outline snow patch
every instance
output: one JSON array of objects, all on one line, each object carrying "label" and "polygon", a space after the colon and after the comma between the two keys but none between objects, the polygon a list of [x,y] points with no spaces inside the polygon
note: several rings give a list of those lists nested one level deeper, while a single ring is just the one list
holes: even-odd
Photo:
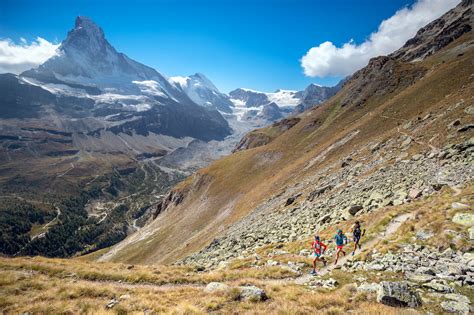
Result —
[{"label": "snow patch", "polygon": [[154,80],[145,80],[143,81],[132,81],[132,83],[136,84],[139,88],[142,93],[163,97],[169,97],[164,93],[163,93],[162,89],[158,82]]}]

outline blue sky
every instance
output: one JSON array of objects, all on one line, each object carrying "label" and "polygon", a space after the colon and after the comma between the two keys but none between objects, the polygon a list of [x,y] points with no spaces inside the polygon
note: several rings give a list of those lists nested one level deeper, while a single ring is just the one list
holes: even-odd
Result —
[{"label": "blue sky", "polygon": [[322,78],[311,78],[304,75],[300,61],[309,49],[329,40],[338,47],[352,39],[357,43],[363,42],[372,32],[376,31],[381,21],[390,17],[399,9],[414,2],[407,0],[362,0],[358,1],[338,0],[319,1],[315,0],[219,1],[160,0],[156,1],[69,1],[65,0],[47,1],[0,0],[0,38],[9,38],[17,42],[21,37],[31,40],[39,36],[51,41],[60,42],[71,28],[77,15],[89,16],[104,29],[107,38],[117,50],[125,53],[131,58],[155,68],[167,76],[184,75],[200,72],[209,77],[220,90],[227,92],[240,86],[271,92],[279,88],[300,90],[311,83],[334,85],[340,79],[339,75]]}]

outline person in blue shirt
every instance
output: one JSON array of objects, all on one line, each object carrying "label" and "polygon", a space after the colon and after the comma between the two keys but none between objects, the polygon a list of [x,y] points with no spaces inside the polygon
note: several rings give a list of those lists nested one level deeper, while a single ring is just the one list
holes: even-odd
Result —
[{"label": "person in blue shirt", "polygon": [[337,265],[340,253],[342,253],[345,257],[346,253],[343,249],[344,245],[347,244],[347,238],[343,233],[341,229],[340,228],[334,238],[336,245],[336,259],[334,265]]}]

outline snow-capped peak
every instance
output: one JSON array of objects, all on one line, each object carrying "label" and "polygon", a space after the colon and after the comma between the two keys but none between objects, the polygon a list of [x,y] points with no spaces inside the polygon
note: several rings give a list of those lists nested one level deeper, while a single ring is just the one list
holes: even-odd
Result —
[{"label": "snow-capped peak", "polygon": [[58,80],[69,83],[75,83],[102,88],[114,88],[118,91],[125,92],[135,92],[138,86],[131,81],[144,81],[155,80],[161,88],[163,93],[179,99],[179,91],[168,82],[165,77],[154,69],[128,58],[125,54],[117,52],[113,46],[106,40],[103,30],[89,18],[80,15],[76,19],[74,28],[68,32],[67,38],[60,45],[58,55],[49,59],[38,68],[24,72],[22,75],[43,80]]},{"label": "snow-capped peak", "polygon": [[197,73],[186,77],[180,76],[176,76],[168,78],[170,83],[184,91],[192,101],[199,105],[218,109],[225,112],[230,112],[233,104],[229,99],[228,96],[220,92],[217,88],[207,77],[200,73]]},{"label": "snow-capped peak", "polygon": [[176,85],[184,89],[187,85],[188,83],[189,77],[177,76],[172,76],[174,77],[169,77],[168,79],[170,82],[171,83]]},{"label": "snow-capped peak", "polygon": [[215,92],[220,93],[216,86],[204,75],[200,73],[198,73],[186,77],[180,76],[169,77],[169,81],[180,87],[184,90],[191,89],[207,89]]}]

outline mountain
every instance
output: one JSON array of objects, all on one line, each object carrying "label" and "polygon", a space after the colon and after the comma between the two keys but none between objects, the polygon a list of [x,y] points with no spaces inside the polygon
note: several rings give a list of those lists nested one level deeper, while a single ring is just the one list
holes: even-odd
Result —
[{"label": "mountain", "polygon": [[[411,213],[412,218],[394,238],[396,246],[385,238],[375,254],[372,250],[356,261],[347,261],[343,268],[367,271],[381,261],[394,261],[406,255],[403,248],[419,247],[419,252],[426,248],[428,253],[439,252],[449,249],[448,245],[439,250],[439,237],[421,236],[422,232],[434,232],[458,229],[453,235],[442,234],[441,239],[457,239],[454,252],[469,251],[467,227],[453,224],[455,213],[468,212],[469,206],[451,205],[449,197],[467,201],[472,190],[473,110],[471,101],[473,88],[472,63],[474,52],[472,31],[466,31],[465,15],[471,11],[472,1],[465,1],[430,25],[437,29],[425,28],[417,34],[416,51],[431,51],[434,36],[447,35],[433,53],[405,62],[406,45],[393,55],[376,57],[344,83],[341,90],[327,101],[287,120],[252,132],[233,154],[217,160],[174,187],[163,200],[154,206],[153,219],[139,231],[92,259],[133,263],[154,264],[175,262],[207,269],[258,268],[279,265],[283,267],[300,266],[296,261],[307,262],[307,253],[301,253],[316,232],[330,239],[338,227],[347,230],[358,218],[371,227],[367,232],[377,236],[386,223],[376,226],[371,224],[384,217],[387,222],[402,213]],[[241,107],[265,105],[265,95],[240,89],[230,95]],[[389,269],[401,274],[399,278],[408,278],[415,269],[404,269],[408,262]],[[269,261],[279,256],[279,262]]]},{"label": "mountain", "polygon": [[282,90],[280,89],[272,93],[260,92],[248,89],[241,88],[234,90],[229,93],[230,98],[236,106],[255,107],[260,107],[272,103],[272,102],[281,107],[294,107],[298,105],[304,105],[307,109],[328,99],[340,90],[344,81],[343,80],[333,87],[326,87],[315,84],[310,84],[305,90],[301,91]]},{"label": "mountain", "polygon": [[303,112],[303,111],[323,102],[328,99],[335,95],[342,87],[346,79],[342,79],[336,86],[332,87],[325,87],[318,85],[314,84],[310,84],[304,91],[300,92],[300,100],[299,104],[295,107],[294,112],[299,113]]},{"label": "mountain", "polygon": [[239,88],[228,93],[235,106],[256,107],[260,107],[269,104],[273,102],[279,106],[296,106],[300,101],[300,92],[287,90],[278,90],[273,93],[268,93],[255,91],[250,89]]},{"label": "mountain", "polygon": [[80,16],[76,18],[74,29],[68,32],[67,38],[62,42],[58,49],[58,55],[51,58],[37,68],[23,72],[22,77],[34,78],[41,81],[55,83],[59,81],[103,88],[112,89],[119,92],[139,92],[139,87],[133,82],[150,81],[154,84],[154,95],[163,98],[174,98],[178,101],[188,101],[182,94],[168,82],[164,76],[155,70],[131,59],[124,54],[117,52],[113,46],[106,40],[103,30],[87,17]]},{"label": "mountain", "polygon": [[[262,123],[266,121],[272,122],[288,115],[301,112],[323,102],[337,93],[343,87],[344,79],[339,84],[333,87],[325,87],[314,84],[310,84],[305,90],[301,91],[284,90],[280,89],[272,93],[268,93],[256,91],[249,89],[241,88],[231,91],[229,94],[230,99],[234,105],[234,111],[242,119],[249,121],[256,121]],[[270,115],[268,114],[270,109],[274,112]],[[277,109],[280,113],[276,113]]]},{"label": "mountain", "polygon": [[202,106],[219,110],[226,113],[231,113],[232,111],[233,103],[229,100],[228,96],[220,92],[209,79],[199,72],[195,74],[187,77],[182,77],[178,76],[169,78],[169,81],[179,88],[183,90],[189,97],[193,101],[197,104]]}]

